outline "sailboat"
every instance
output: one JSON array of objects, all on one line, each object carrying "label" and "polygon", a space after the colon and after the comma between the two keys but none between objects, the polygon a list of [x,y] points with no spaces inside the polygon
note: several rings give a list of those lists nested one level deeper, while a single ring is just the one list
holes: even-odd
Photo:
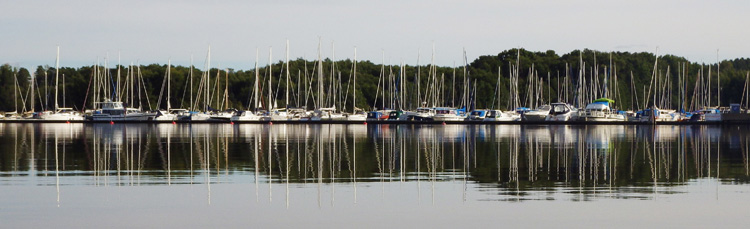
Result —
[{"label": "sailboat", "polygon": [[[210,76],[210,47],[209,45],[206,59],[205,66],[206,71],[202,75],[198,92],[198,97],[203,93],[203,99],[204,111],[202,112],[198,110],[189,112],[190,115],[189,118],[190,121],[205,121],[209,120],[210,116],[208,113],[209,103],[209,96],[210,84],[209,80]],[[197,107],[200,102],[201,98],[196,98],[195,102],[194,107]]]},{"label": "sailboat", "polygon": [[248,107],[256,110],[256,111],[250,110],[241,111],[230,119],[232,121],[260,121],[262,116],[255,114],[259,105],[258,90],[259,92],[259,84],[258,61],[258,51],[256,48],[255,78],[253,93],[253,97],[254,101],[253,105]]},{"label": "sailboat", "polygon": [[[210,116],[209,120],[216,121],[230,121],[235,114],[235,109],[228,108],[228,72],[225,68],[225,88],[223,96],[224,98],[223,106],[224,106],[223,110],[212,111],[209,116]],[[217,73],[216,83],[217,87],[218,92],[218,86],[220,79],[220,70],[218,70]],[[217,93],[217,104],[220,108],[223,105],[218,103],[218,99],[219,95]]]},{"label": "sailboat", "polygon": [[56,66],[55,77],[55,111],[44,111],[38,114],[39,119],[49,121],[83,121],[84,119],[83,115],[76,111],[71,108],[59,107],[58,98],[59,69],[59,68],[59,45],[57,48]]},{"label": "sailboat", "polygon": [[356,46],[354,50],[353,72],[353,91],[353,109],[351,114],[347,114],[346,120],[351,121],[365,121],[367,117],[367,115],[363,110],[356,107],[356,79],[357,69],[356,67],[357,63]]},{"label": "sailboat", "polygon": [[155,119],[157,121],[176,121],[180,115],[186,115],[187,109],[172,109],[171,106],[170,95],[171,85],[170,80],[171,82],[171,60],[168,60],[166,75],[167,94],[166,103],[166,110],[158,110]]},{"label": "sailboat", "polygon": [[[114,121],[152,121],[156,115],[153,113],[143,111],[139,108],[129,107],[125,107],[121,96],[118,95],[120,74],[120,64],[118,64],[118,74],[117,81],[112,89],[112,93],[115,100],[106,98],[101,102],[95,102],[100,108],[94,111],[90,116],[91,120],[100,122],[105,121],[113,122]],[[134,87],[133,86],[132,80],[136,77],[131,75],[130,81],[131,79],[130,87]],[[131,92],[134,90],[131,88]]]}]

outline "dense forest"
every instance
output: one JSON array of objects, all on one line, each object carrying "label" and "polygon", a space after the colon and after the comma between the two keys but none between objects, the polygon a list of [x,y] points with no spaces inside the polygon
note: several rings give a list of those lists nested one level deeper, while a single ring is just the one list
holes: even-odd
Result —
[{"label": "dense forest", "polygon": [[[384,65],[367,61],[358,61],[356,65],[356,88],[352,85],[354,66],[352,60],[293,60],[288,63],[278,62],[271,65],[249,70],[221,69],[212,68],[206,73],[197,66],[172,66],[170,70],[170,103],[173,108],[189,108],[202,109],[205,105],[217,109],[235,108],[240,110],[257,107],[253,103],[253,88],[257,73],[259,82],[259,107],[306,107],[335,106],[351,112],[353,96],[356,92],[356,107],[368,110],[385,107],[392,108],[413,109],[421,104],[429,106],[441,106],[512,109],[511,82],[517,82],[517,100],[520,106],[532,107],[536,104],[563,101],[580,107],[591,101],[580,100],[605,96],[614,99],[618,108],[624,110],[639,109],[652,104],[658,92],[659,106],[675,109],[694,109],[703,106],[722,106],[742,102],[750,61],[746,58],[720,61],[719,66],[690,62],[686,58],[669,55],[656,57],[653,53],[603,52],[588,50],[576,50],[560,56],[553,51],[539,52],[511,49],[492,56],[482,56],[465,65],[454,67],[436,66]],[[167,65],[116,66],[106,69],[102,66],[61,67],[57,73],[54,66],[40,66],[32,70],[5,65],[0,66],[0,111],[31,111],[31,79],[35,81],[34,110],[53,109],[56,94],[59,107],[71,107],[77,110],[93,109],[96,99],[109,98],[125,101],[135,107],[151,110],[165,108]],[[59,81],[58,94],[54,90],[56,73]],[[200,85],[206,85],[206,79],[209,85],[208,96]],[[268,100],[269,75],[272,94]],[[289,104],[285,103],[288,88]],[[323,84],[318,84],[321,72]],[[195,102],[195,98],[203,98],[202,102]],[[515,73],[517,81],[511,80]],[[324,99],[319,99],[320,90]]]}]

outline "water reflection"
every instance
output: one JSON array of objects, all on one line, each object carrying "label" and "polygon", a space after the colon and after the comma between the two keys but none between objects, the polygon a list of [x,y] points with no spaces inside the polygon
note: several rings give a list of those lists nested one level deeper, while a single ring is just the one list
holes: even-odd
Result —
[{"label": "water reflection", "polygon": [[446,188],[438,188],[442,183],[461,187],[461,201],[500,201],[555,200],[585,201],[600,199],[653,199],[663,195],[689,192],[684,187],[696,182],[715,181],[717,199],[720,185],[745,185],[750,175],[748,159],[750,132],[747,127],[691,126],[557,126],[470,125],[258,125],[200,124],[189,125],[53,124],[0,124],[0,186],[56,186],[58,207],[67,186],[109,186],[200,185],[205,187],[207,204],[211,204],[211,185],[251,183],[256,202],[275,200],[276,189],[283,189],[283,205],[287,208],[292,205],[295,192],[313,187],[317,193],[317,207],[335,206],[336,198],[351,195],[352,202],[357,203],[360,188],[379,189],[381,199],[394,190],[405,190],[402,195],[413,195],[421,205],[424,197],[432,204],[439,200],[438,195]]}]

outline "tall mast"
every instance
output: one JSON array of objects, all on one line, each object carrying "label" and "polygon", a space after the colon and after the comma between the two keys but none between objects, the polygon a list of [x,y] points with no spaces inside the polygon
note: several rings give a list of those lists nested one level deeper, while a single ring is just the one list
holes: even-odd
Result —
[{"label": "tall mast", "polygon": [[321,40],[319,37],[318,52],[318,99],[317,108],[321,108],[323,107],[322,102],[323,102],[322,97],[323,99],[323,78],[322,76],[323,72],[322,67],[321,46]]},{"label": "tall mast", "polygon": [[416,80],[417,92],[417,98],[418,102],[417,107],[421,107],[422,106],[421,91],[420,80],[421,82],[421,69],[420,62],[421,50],[418,49],[417,66],[417,76]]},{"label": "tall mast", "polygon": [[285,100],[286,98],[285,107],[289,108],[289,84],[290,80],[289,63],[289,40],[287,40],[286,45],[286,88],[286,93]]},{"label": "tall mast", "polygon": [[721,106],[720,95],[721,91],[720,78],[720,63],[718,55],[719,51],[717,48],[717,106],[719,107]]},{"label": "tall mast", "polygon": [[256,112],[259,104],[258,102],[259,100],[258,96],[259,86],[259,76],[258,67],[259,51],[257,47],[256,49],[256,53],[255,72],[255,79],[253,96],[254,100],[253,108]]},{"label": "tall mast", "polygon": [[58,94],[59,70],[59,46],[57,46],[56,66],[55,83],[55,113],[58,109]]},{"label": "tall mast", "polygon": [[271,93],[272,87],[272,47],[269,47],[269,57],[268,76],[268,101],[267,105],[268,111],[271,111],[273,102],[272,101],[272,91]]},{"label": "tall mast", "polygon": [[204,74],[205,76],[205,91],[204,99],[205,97],[204,103],[204,107],[205,111],[208,111],[208,109],[210,102],[209,96],[210,84],[210,45],[209,45],[207,54],[206,71]]},{"label": "tall mast", "polygon": [[335,44],[336,43],[332,42],[332,54],[331,61],[332,63],[330,76],[331,80],[331,83],[329,88],[331,89],[330,92],[332,95],[331,101],[332,107],[335,107],[336,105],[337,96],[336,75],[335,71],[336,67],[335,62]]},{"label": "tall mast", "polygon": [[469,100],[468,95],[469,85],[469,81],[467,75],[467,60],[465,48],[463,50],[464,67],[463,72],[464,78],[463,89],[464,87],[463,95],[463,99],[462,104],[466,107],[468,107]]},{"label": "tall mast", "polygon": [[386,82],[384,63],[384,50],[382,50],[382,54],[381,69],[381,77],[383,81],[383,92],[382,105],[384,111],[386,106],[385,99],[385,80]]},{"label": "tall mast", "polygon": [[168,113],[171,109],[170,98],[170,92],[171,84],[170,86],[171,76],[171,59],[168,60],[167,73],[167,111]]},{"label": "tall mast", "polygon": [[189,80],[190,84],[190,109],[192,112],[194,103],[193,98],[193,56],[191,53],[190,62]]},{"label": "tall mast", "polygon": [[356,79],[357,67],[356,69],[357,61],[357,55],[356,46],[354,49],[354,55],[353,80],[353,114],[356,114]]},{"label": "tall mast", "polygon": [[[437,86],[436,79],[436,67],[434,63],[435,57],[435,46],[434,41],[432,45],[431,61],[430,66],[430,76],[432,80],[432,85],[427,84],[429,85],[427,86],[433,91],[429,94],[432,94],[432,102],[431,106],[434,107],[437,105],[436,102],[436,96],[435,98],[436,92],[436,84]],[[425,98],[428,99],[430,98]]]},{"label": "tall mast", "polygon": [[228,102],[228,69],[225,68],[225,83],[224,100],[224,110],[227,110],[229,105]]},{"label": "tall mast", "polygon": [[36,77],[36,72],[32,72],[31,77],[31,86],[30,90],[31,95],[31,99],[30,103],[31,107],[31,112],[34,113],[35,109],[34,104],[35,106],[35,92],[34,90],[36,82],[35,75]]},{"label": "tall mast", "polygon": [[121,99],[119,95],[120,85],[119,86],[120,80],[120,75],[121,69],[120,71],[121,61],[121,56],[119,50],[118,52],[118,57],[117,76],[117,80],[115,83],[113,90],[114,96],[112,97],[116,97],[117,101],[121,101]]}]

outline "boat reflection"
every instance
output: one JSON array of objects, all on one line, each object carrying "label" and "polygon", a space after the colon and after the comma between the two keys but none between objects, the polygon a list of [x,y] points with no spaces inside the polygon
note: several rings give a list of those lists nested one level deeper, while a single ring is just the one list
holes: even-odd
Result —
[{"label": "boat reflection", "polygon": [[[262,196],[273,202],[274,187],[284,189],[285,207],[290,205],[290,193],[300,187],[316,187],[319,208],[328,197],[332,206],[340,188],[352,194],[353,202],[357,202],[358,188],[380,186],[382,197],[393,184],[413,186],[417,199],[422,202],[424,192],[429,192],[430,202],[436,202],[436,187],[442,184],[462,186],[462,199],[513,201],[534,200],[560,200],[583,201],[605,198],[631,198],[652,199],[660,195],[685,192],[683,187],[692,182],[709,179],[721,184],[747,184],[749,179],[750,130],[746,127],[698,126],[586,126],[454,125],[346,125],[324,124],[297,125],[291,124],[272,125],[188,124],[0,124],[1,185],[17,185],[21,177],[35,185],[48,185],[54,183],[44,177],[54,175],[56,187],[72,185],[116,186],[173,185],[205,185],[209,205],[211,201],[211,185],[251,182],[258,203]],[[475,192],[482,193],[481,197],[468,196]]]}]

